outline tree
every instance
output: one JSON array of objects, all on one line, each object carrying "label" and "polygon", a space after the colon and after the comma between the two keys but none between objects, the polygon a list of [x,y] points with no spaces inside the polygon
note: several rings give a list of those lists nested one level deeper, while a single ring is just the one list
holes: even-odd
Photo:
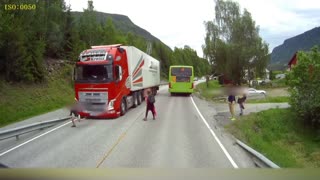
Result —
[{"label": "tree", "polygon": [[46,44],[46,55],[52,57],[59,58],[63,56],[63,49],[65,22],[65,12],[66,8],[64,0],[51,0],[49,1],[45,1],[45,5],[44,3],[46,13],[38,16],[42,16],[46,19],[45,20],[43,25],[47,27],[46,34],[45,42]]},{"label": "tree", "polygon": [[84,11],[81,17],[80,16],[79,27],[79,33],[81,41],[82,41],[85,43],[86,47],[91,47],[89,46],[100,44],[104,41],[102,37],[103,37],[103,29],[100,23],[98,23],[96,15],[96,11],[94,9],[93,3],[92,1],[88,1],[88,5],[87,9],[84,9]]},{"label": "tree", "polygon": [[305,52],[299,51],[297,55],[298,62],[286,76],[287,82],[289,86],[290,98],[290,104],[297,117],[303,122],[308,125],[312,125],[316,131],[320,129],[320,93],[320,52],[318,47],[314,47],[310,52]]},{"label": "tree", "polygon": [[75,23],[73,18],[71,15],[71,6],[68,6],[67,9],[66,13],[66,17],[64,35],[64,40],[65,38],[64,45],[64,57],[68,60],[75,61],[79,55],[81,51],[83,51],[86,47],[85,43],[84,42],[80,40],[80,37],[78,29],[79,29],[79,25]]},{"label": "tree", "polygon": [[31,60],[30,56],[28,56],[27,51],[25,44],[25,37],[23,33],[23,29],[20,27],[15,27],[15,31],[11,31],[11,32],[6,34],[7,36],[7,41],[6,43],[7,45],[5,49],[6,51],[5,63],[6,77],[7,80],[12,80],[17,81],[28,80],[28,81],[32,80],[32,78],[28,72],[27,65]]},{"label": "tree", "polygon": [[[5,76],[8,81],[25,81],[32,82],[39,81],[43,80],[45,73],[43,63],[43,56],[45,45],[44,41],[46,32],[46,28],[41,27],[38,23],[43,23],[44,16],[41,16],[44,11],[44,6],[45,2],[42,1],[37,4],[38,5],[36,10],[28,12],[26,11],[16,11],[12,12],[8,11],[0,12],[2,17],[0,21],[1,27],[0,34],[1,38],[0,43],[0,51],[1,55],[0,58],[2,63],[0,63],[1,67],[1,71]],[[20,2],[26,2],[25,0]],[[32,2],[36,3],[35,0]]]},{"label": "tree", "polygon": [[[264,71],[269,60],[268,51],[268,46],[259,35],[259,28],[257,27],[252,19],[251,14],[245,9],[241,15],[238,3],[232,2],[233,1],[216,0],[215,15],[215,19],[212,21],[205,22],[206,33],[205,44],[202,46],[205,58],[208,59],[217,73],[223,74],[238,84],[241,84],[246,71],[255,71],[256,75],[261,75]],[[253,58],[254,62],[250,62]]]},{"label": "tree", "polygon": [[[126,41],[126,37],[117,30],[114,26],[113,22],[111,18],[108,18],[103,28],[102,32],[103,36],[103,40],[102,44],[124,44]],[[132,38],[134,38],[133,36]],[[134,42],[136,42],[135,40]]]},{"label": "tree", "polygon": [[272,70],[269,71],[269,76],[270,80],[274,80],[275,79],[274,74]]}]

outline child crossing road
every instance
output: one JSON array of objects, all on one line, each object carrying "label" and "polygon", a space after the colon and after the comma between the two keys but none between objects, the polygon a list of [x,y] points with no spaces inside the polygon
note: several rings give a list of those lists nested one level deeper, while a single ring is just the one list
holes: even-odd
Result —
[{"label": "child crossing road", "polygon": [[155,101],[155,97],[154,96],[151,92],[151,91],[146,92],[148,93],[148,95],[146,99],[146,111],[144,120],[146,121],[147,120],[148,112],[151,111],[153,116],[153,120],[155,120],[156,116],[155,106],[154,105]]}]

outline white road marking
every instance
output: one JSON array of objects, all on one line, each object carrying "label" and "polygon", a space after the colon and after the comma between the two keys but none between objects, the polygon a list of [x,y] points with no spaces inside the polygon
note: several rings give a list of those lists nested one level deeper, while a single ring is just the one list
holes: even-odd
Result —
[{"label": "white road marking", "polygon": [[227,157],[229,161],[230,161],[234,168],[238,168],[237,164],[234,161],[223,145],[218,138],[207,122],[199,110],[194,101],[192,97],[190,97],[194,106],[196,109],[201,118],[211,133],[214,138],[217,142],[223,151],[224,153]]},{"label": "white road marking", "polygon": [[37,136],[27,141],[12,148],[0,154],[0,157],[20,147],[28,143],[41,137],[58,129],[66,125],[71,123],[71,121],[68,122],[57,127],[53,129],[51,129],[51,130]]}]

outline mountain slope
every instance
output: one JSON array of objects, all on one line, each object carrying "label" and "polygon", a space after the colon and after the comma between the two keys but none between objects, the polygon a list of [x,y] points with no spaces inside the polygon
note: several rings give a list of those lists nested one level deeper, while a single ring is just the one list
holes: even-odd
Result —
[{"label": "mountain slope", "polygon": [[273,69],[284,68],[290,60],[296,51],[303,50],[310,50],[313,46],[318,45],[320,45],[320,27],[315,27],[317,28],[312,29],[294,37],[285,40],[283,44],[274,48],[271,54],[271,60],[270,64]]},{"label": "mountain slope", "polygon": [[[151,41],[157,41],[159,42],[160,40],[144,29],[134,24],[127,16],[123,15],[116,14],[112,14],[100,12],[96,12],[97,14],[97,19],[100,23],[104,24],[108,18],[111,18],[116,29],[118,29],[125,33],[131,32],[131,33],[144,37],[146,40]],[[71,12],[71,14],[75,19],[75,21],[78,21],[80,18],[83,12]]]}]

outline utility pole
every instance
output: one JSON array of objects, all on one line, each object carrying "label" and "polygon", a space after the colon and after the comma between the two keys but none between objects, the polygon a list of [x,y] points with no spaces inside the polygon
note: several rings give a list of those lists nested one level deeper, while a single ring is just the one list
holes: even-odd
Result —
[{"label": "utility pole", "polygon": [[93,1],[92,0],[88,0],[88,11],[93,11],[94,10]]},{"label": "utility pole", "polygon": [[152,43],[150,42],[147,43],[147,48],[146,53],[150,55],[151,55],[152,51]]}]

